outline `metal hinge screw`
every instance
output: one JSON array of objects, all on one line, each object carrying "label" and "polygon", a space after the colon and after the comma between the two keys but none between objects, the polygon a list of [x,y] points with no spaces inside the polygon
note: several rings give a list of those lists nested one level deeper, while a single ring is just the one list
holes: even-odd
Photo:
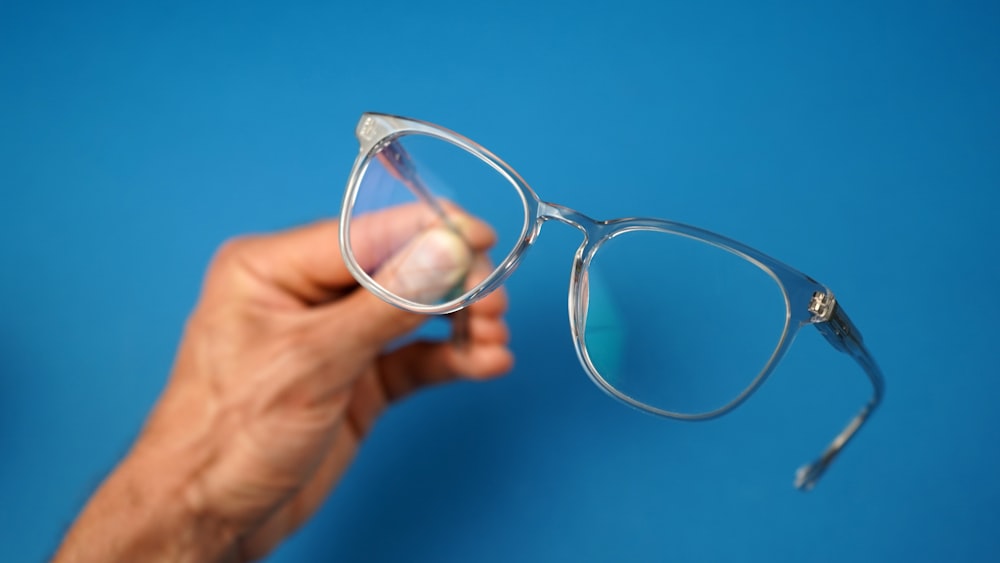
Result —
[{"label": "metal hinge screw", "polygon": [[833,295],[829,293],[817,291],[813,293],[812,297],[808,306],[808,311],[817,317],[817,320],[825,321],[829,320],[833,312],[836,301]]}]

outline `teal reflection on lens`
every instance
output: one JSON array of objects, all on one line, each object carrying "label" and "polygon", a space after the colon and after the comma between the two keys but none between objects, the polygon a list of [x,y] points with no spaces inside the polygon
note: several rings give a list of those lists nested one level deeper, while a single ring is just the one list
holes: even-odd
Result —
[{"label": "teal reflection on lens", "polygon": [[586,310],[586,328],[585,335],[587,354],[593,364],[603,366],[602,373],[609,384],[616,387],[618,374],[622,373],[622,364],[625,351],[625,343],[629,336],[629,327],[625,322],[612,292],[600,272],[592,269],[586,275],[584,282]]}]

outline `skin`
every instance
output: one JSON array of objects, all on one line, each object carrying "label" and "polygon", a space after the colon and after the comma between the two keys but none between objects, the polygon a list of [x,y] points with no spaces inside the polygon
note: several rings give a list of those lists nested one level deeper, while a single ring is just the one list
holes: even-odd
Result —
[{"label": "skin", "polygon": [[[92,497],[68,533],[54,560],[61,562],[108,561],[245,561],[263,557],[315,512],[344,473],[376,419],[388,405],[421,388],[461,378],[488,379],[510,370],[513,360],[503,319],[507,298],[500,290],[467,308],[467,330],[462,347],[448,342],[417,342],[386,354],[386,345],[416,328],[427,318],[397,309],[358,287],[340,257],[336,222],[324,222],[276,234],[239,238],[222,245],[207,272],[201,297],[187,324],[168,383],[134,446]],[[407,240],[432,227],[435,219],[412,209],[396,209],[374,215],[356,231],[377,233],[382,244],[356,245],[356,258],[362,266],[383,265],[376,279],[388,287],[399,281],[389,278],[404,275],[393,261],[393,253],[402,254]],[[452,210],[470,251],[466,284],[480,280],[491,271],[483,253],[495,240],[488,226]]]}]

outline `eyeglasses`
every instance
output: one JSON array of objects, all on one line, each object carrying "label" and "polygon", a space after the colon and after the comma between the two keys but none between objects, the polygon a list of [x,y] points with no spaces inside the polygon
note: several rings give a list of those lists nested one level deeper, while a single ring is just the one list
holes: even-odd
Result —
[{"label": "eyeglasses", "polygon": [[[608,394],[643,411],[673,419],[704,420],[723,415],[745,401],[773,371],[802,326],[814,325],[833,347],[855,359],[874,387],[871,398],[816,460],[799,468],[794,483],[799,490],[810,490],[879,404],[883,394],[883,377],[860,334],[830,290],[804,274],[744,244],[694,226],[654,218],[626,218],[600,222],[569,208],[542,200],[510,166],[482,146],[451,131],[426,122],[385,114],[365,113],[355,130],[361,148],[350,175],[341,213],[340,244],[346,264],[360,284],[390,304],[415,312],[441,314],[457,312],[497,289],[518,265],[546,222],[553,220],[578,228],[585,235],[572,264],[569,292],[569,320],[577,354],[588,376]],[[458,218],[464,212],[491,225],[497,237],[489,255],[496,267],[478,278],[465,275],[446,280],[448,287],[429,292],[400,292],[380,282],[379,270],[400,246],[398,209],[425,210],[423,228],[439,227],[463,237]],[[359,261],[357,256],[374,248],[382,259]]]}]

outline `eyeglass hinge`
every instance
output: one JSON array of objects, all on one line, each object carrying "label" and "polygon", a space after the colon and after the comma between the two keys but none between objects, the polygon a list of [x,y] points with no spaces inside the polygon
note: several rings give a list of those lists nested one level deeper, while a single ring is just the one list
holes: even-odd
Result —
[{"label": "eyeglass hinge", "polygon": [[818,291],[814,292],[808,306],[808,311],[814,315],[813,322],[819,322],[829,321],[832,316],[836,306],[836,300],[832,293]]},{"label": "eyeglass hinge", "polygon": [[839,305],[833,295],[828,292],[814,292],[807,310],[814,315],[812,321],[820,331],[837,349],[848,352],[852,346],[861,345],[862,337],[850,319]]},{"label": "eyeglass hinge", "polygon": [[378,141],[386,136],[392,128],[386,122],[384,116],[366,114],[357,126],[356,133],[358,139],[361,143],[363,148],[370,148]]}]

